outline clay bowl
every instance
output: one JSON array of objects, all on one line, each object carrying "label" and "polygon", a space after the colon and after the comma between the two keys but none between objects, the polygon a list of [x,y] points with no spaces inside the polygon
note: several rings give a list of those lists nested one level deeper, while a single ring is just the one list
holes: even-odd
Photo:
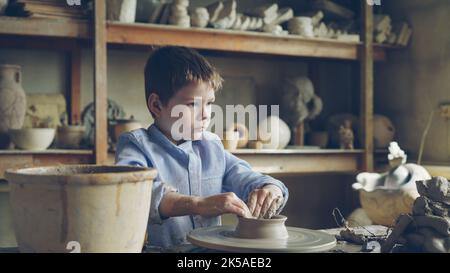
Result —
[{"label": "clay bowl", "polygon": [[238,224],[233,235],[238,238],[249,239],[287,239],[289,236],[285,224],[287,217],[282,215],[278,215],[268,219],[259,219],[238,217]]},{"label": "clay bowl", "polygon": [[58,147],[63,148],[75,149],[80,147],[80,143],[85,133],[85,127],[83,126],[71,125],[65,125],[63,126],[59,126],[57,130],[57,141]]},{"label": "clay bowl", "polygon": [[26,150],[32,150],[36,151],[41,150],[46,150],[52,143],[54,139],[56,130],[53,128],[26,128],[22,129],[10,129],[9,132],[12,141],[18,148]]}]

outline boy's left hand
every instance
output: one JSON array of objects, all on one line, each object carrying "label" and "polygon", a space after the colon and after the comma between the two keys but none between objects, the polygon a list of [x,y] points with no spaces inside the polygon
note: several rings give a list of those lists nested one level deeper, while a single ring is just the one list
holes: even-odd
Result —
[{"label": "boy's left hand", "polygon": [[283,196],[282,192],[280,188],[274,185],[270,184],[265,186],[262,188],[253,190],[250,194],[248,200],[248,206],[251,213],[253,217],[258,218],[264,218],[268,219],[272,217],[276,212],[283,202]]}]

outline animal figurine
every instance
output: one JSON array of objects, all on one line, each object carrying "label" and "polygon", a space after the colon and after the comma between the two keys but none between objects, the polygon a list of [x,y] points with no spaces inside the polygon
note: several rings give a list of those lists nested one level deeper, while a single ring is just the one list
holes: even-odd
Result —
[{"label": "animal figurine", "polygon": [[343,149],[350,149],[350,150],[354,149],[354,143],[353,145],[354,139],[354,134],[352,130],[352,125],[350,120],[345,120],[343,125],[340,126],[339,132],[340,148]]}]

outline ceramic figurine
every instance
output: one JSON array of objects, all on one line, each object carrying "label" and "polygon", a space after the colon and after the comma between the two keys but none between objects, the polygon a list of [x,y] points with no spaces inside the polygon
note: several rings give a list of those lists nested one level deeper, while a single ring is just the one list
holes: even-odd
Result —
[{"label": "ceramic figurine", "polygon": [[191,19],[188,13],[189,1],[187,0],[177,0],[179,1],[174,1],[170,8],[169,24],[187,28],[191,26]]},{"label": "ceramic figurine", "polygon": [[107,16],[108,20],[121,21],[119,22],[131,23],[135,22],[136,16],[136,12],[137,0],[110,0],[108,1],[107,2]]},{"label": "ceramic figurine", "polygon": [[340,148],[343,149],[354,149],[354,134],[352,129],[352,125],[350,120],[345,120],[343,126],[342,124],[339,131],[340,141]]},{"label": "ceramic figurine", "polygon": [[392,122],[388,117],[381,115],[376,114],[378,115],[374,115],[373,123],[374,129],[374,144],[375,148],[387,148],[390,143],[394,139],[395,133],[395,128]]},{"label": "ceramic figurine", "polygon": [[209,14],[207,9],[202,7],[198,8],[195,8],[193,11],[192,9],[190,17],[191,19],[191,26],[203,28],[207,26],[209,21]]},{"label": "ceramic figurine", "polygon": [[419,195],[416,185],[416,181],[432,179],[430,175],[421,165],[406,163],[406,154],[399,148],[397,143],[393,142],[390,145],[388,158],[390,162],[391,169],[385,173],[370,173],[366,172],[358,174],[356,178],[357,182],[352,185],[353,189],[358,190],[360,194],[360,199],[362,207],[367,215],[374,224],[389,226],[395,225],[395,220],[402,214],[411,213],[414,202]]},{"label": "ceramic figurine", "polygon": [[8,134],[9,129],[18,129],[22,128],[24,121],[26,109],[26,98],[25,93],[22,87],[22,82],[21,67],[16,65],[0,65],[0,149],[4,149],[10,147],[10,138]]}]

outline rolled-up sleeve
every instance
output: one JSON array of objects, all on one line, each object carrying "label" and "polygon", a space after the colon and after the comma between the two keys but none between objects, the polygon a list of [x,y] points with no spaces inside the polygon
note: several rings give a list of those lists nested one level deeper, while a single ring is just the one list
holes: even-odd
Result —
[{"label": "rolled-up sleeve", "polygon": [[[136,143],[137,141],[129,132],[120,136],[116,148],[116,153],[115,157],[116,165],[126,165],[152,168],[154,166],[149,158],[148,160]],[[151,202],[149,220],[149,224],[162,224],[166,218],[162,218],[159,212],[159,205],[165,194],[172,192],[177,192],[177,189],[168,184],[161,181],[159,173],[158,176],[154,179],[152,189]]]},{"label": "rolled-up sleeve", "polygon": [[227,151],[225,151],[225,174],[223,182],[223,191],[231,191],[237,194],[239,198],[240,198],[246,202],[250,193],[254,190],[261,188],[269,184],[275,185],[280,188],[283,194],[283,203],[277,211],[278,214],[283,209],[288,199],[289,195],[287,187],[280,181],[270,176],[259,173],[252,170],[250,165],[245,161],[238,158]]}]

